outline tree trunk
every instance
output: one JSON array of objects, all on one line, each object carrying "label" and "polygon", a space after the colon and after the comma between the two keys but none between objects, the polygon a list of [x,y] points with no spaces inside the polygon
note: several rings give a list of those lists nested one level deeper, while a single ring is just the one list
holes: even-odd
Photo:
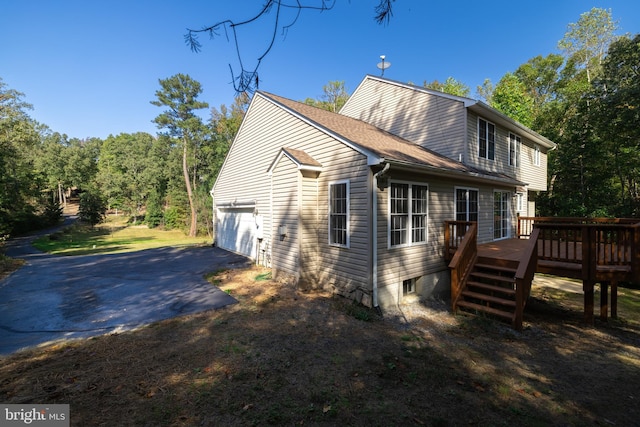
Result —
[{"label": "tree trunk", "polygon": [[63,193],[62,186],[60,182],[58,182],[58,204],[66,207],[66,200],[63,201]]},{"label": "tree trunk", "polygon": [[193,199],[192,189],[189,175],[188,171],[187,160],[187,140],[183,136],[183,174],[187,191],[190,206],[191,214],[191,218],[189,236],[191,237],[195,237],[197,232],[197,215]]}]

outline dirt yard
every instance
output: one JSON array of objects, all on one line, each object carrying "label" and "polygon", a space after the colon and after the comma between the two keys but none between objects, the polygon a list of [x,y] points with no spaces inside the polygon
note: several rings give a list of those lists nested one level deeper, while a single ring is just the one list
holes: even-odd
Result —
[{"label": "dirt yard", "polygon": [[[239,300],[239,304],[221,310],[156,323],[136,331],[44,347],[0,359],[0,401],[6,403],[70,403],[72,426],[246,426],[250,425],[401,426],[497,425],[640,426],[640,324],[620,311],[621,320],[587,326],[582,324],[580,297],[569,299],[557,289],[536,286],[526,311],[524,332],[515,332],[507,325],[482,318],[452,315],[444,303],[435,301],[406,306],[381,318],[371,311],[326,294],[298,292],[289,282],[270,280],[269,270],[255,269],[221,272],[210,280]],[[633,291],[636,309],[640,310],[639,292]]]}]

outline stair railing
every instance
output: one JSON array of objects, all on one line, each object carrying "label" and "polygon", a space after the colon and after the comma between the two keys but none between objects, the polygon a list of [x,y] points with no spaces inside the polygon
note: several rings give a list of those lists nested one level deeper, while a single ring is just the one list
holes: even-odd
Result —
[{"label": "stair railing", "polygon": [[473,222],[468,228],[449,264],[451,272],[451,297],[452,311],[455,312],[458,299],[465,287],[470,273],[477,258],[477,223]]},{"label": "stair railing", "polygon": [[529,241],[522,255],[521,261],[515,274],[516,300],[516,304],[513,325],[514,329],[518,330],[522,330],[523,314],[526,302],[530,294],[531,286],[537,267],[538,253],[537,246],[540,229],[535,227],[530,233]]}]

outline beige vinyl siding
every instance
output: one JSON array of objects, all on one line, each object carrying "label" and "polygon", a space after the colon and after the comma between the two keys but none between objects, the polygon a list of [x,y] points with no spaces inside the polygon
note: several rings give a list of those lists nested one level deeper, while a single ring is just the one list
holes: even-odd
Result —
[{"label": "beige vinyl siding", "polygon": [[[369,220],[370,210],[368,178],[370,173],[366,157],[349,148],[345,145],[327,141],[317,141],[314,145],[303,148],[323,165],[323,170],[318,177],[318,239],[317,248],[319,252],[318,265],[318,277],[324,284],[333,284],[338,292],[350,295],[354,292],[361,292],[355,298],[360,300],[362,291],[369,296],[371,290],[370,279],[370,257]],[[328,229],[329,225],[329,183],[346,180],[349,182],[349,248],[329,245]],[[311,248],[303,248],[303,252],[311,252]]]},{"label": "beige vinyl siding", "polygon": [[[339,288],[343,289],[355,287],[360,288],[370,288],[368,277],[370,272],[368,236],[368,198],[367,183],[369,171],[366,157],[327,134],[310,126],[302,126],[300,122],[293,125],[301,129],[294,139],[284,138],[280,140],[280,144],[302,150],[312,157],[323,166],[317,180],[318,195],[317,212],[313,212],[306,206],[301,220],[310,224],[309,216],[317,218],[317,231],[318,239],[309,241],[305,240],[301,242],[301,254],[318,252],[318,276],[323,283],[332,283]],[[349,180],[350,196],[350,215],[349,222],[350,248],[345,248],[330,246],[328,234],[328,190],[329,182]]]},{"label": "beige vinyl siding", "polygon": [[301,179],[301,197],[302,201],[299,209],[300,215],[299,223],[300,231],[300,280],[304,282],[304,287],[316,287],[319,285],[317,272],[319,267],[319,259],[320,253],[319,248],[320,238],[318,229],[319,221],[319,204],[318,195],[319,191],[316,173],[303,173]]},{"label": "beige vinyl siding", "polygon": [[470,111],[467,117],[467,135],[469,143],[469,151],[468,164],[481,169],[492,172],[509,174],[515,177],[515,171],[513,167],[509,166],[509,140],[507,140],[510,132],[484,117],[480,117],[495,126],[495,155],[494,160],[487,159],[479,156],[478,129],[478,116]]},{"label": "beige vinyl siding", "polygon": [[[528,184],[529,190],[546,191],[547,187],[547,179],[546,175],[547,159],[546,151],[540,148],[540,166],[534,166],[534,144],[531,140],[527,139],[525,134],[509,130],[494,123],[496,129],[495,144],[495,159],[491,160],[479,157],[478,149],[478,115],[469,111],[467,122],[467,135],[469,143],[469,165],[488,171],[507,174],[518,180]],[[509,133],[517,134],[521,139],[520,166],[516,167],[509,164]],[[492,122],[483,117],[487,122]]]},{"label": "beige vinyl siding", "polygon": [[342,114],[365,121],[398,136],[458,161],[460,153],[464,156],[465,140],[465,108],[463,102],[419,90],[402,87],[392,83],[375,80],[366,80],[351,97],[349,101],[341,111]]},{"label": "beige vinyl siding", "polygon": [[[389,187],[382,191],[377,191],[378,203],[377,239],[378,245],[378,289],[380,301],[390,301],[399,302],[402,296],[402,281],[444,271],[448,271],[448,267],[444,260],[444,221],[455,219],[455,188],[468,188],[478,190],[478,201],[479,243],[483,243],[493,241],[493,214],[494,190],[513,191],[512,189],[479,185],[471,181],[455,181],[427,175],[420,175],[413,173],[394,172],[393,168],[389,174],[391,182],[400,181],[428,186],[428,198],[427,243],[400,247],[389,247],[388,241],[389,229]],[[510,201],[510,216],[512,223],[516,213],[514,201]],[[512,237],[516,229],[511,228]]]},{"label": "beige vinyl siding", "polygon": [[[369,180],[370,172],[366,157],[333,137],[307,123],[258,94],[252,102],[250,109],[230,150],[214,188],[214,196],[217,203],[230,202],[234,200],[255,199],[257,208],[264,217],[265,238],[269,236],[269,246],[272,250],[272,261],[275,266],[276,250],[276,243],[278,228],[276,213],[271,211],[271,196],[275,206],[283,196],[279,195],[280,187],[287,187],[280,174],[286,171],[300,180],[298,189],[305,199],[304,209],[300,209],[299,224],[303,229],[298,247],[299,263],[315,271],[320,285],[333,285],[336,292],[359,298],[371,293],[370,270],[371,272],[369,230],[370,200]],[[349,180],[350,196],[350,217],[349,222],[350,248],[331,247],[328,243],[328,183],[341,180]],[[304,151],[323,166],[317,178],[304,178],[300,170],[279,166],[273,170],[273,188],[267,171],[283,146]],[[295,265],[292,259],[287,261],[289,266]],[[306,271],[299,276],[309,277]]]},{"label": "beige vinyl siding", "polygon": [[[275,272],[283,271],[297,276],[299,263],[299,232],[298,228],[299,210],[299,185],[300,173],[294,163],[287,156],[282,156],[272,173],[272,192],[273,224],[274,234],[272,242],[272,266]],[[286,235],[280,235],[279,229],[286,227]]]},{"label": "beige vinyl siding", "polygon": [[416,184],[428,186],[427,242],[408,246],[390,248],[388,243],[389,223],[389,187],[382,191],[377,191],[378,203],[378,222],[377,226],[378,246],[378,292],[382,305],[399,302],[402,294],[402,281],[446,270],[448,269],[443,257],[444,221],[453,219],[453,202],[454,192],[452,183],[439,178],[414,174],[405,174],[396,172],[391,174],[391,180],[407,181]]},{"label": "beige vinyl siding", "polygon": [[[214,202],[217,204],[233,202],[235,200],[256,200],[256,208],[264,219],[264,234],[268,248],[272,246],[271,195],[271,181],[267,171],[282,146],[280,139],[283,128],[292,122],[291,117],[281,110],[257,95],[252,102],[250,109],[230,149],[213,189],[214,193]],[[285,126],[275,126],[281,121]]]},{"label": "beige vinyl siding", "polygon": [[520,167],[516,176],[519,180],[528,184],[528,189],[538,191],[547,191],[547,152],[540,146],[540,161],[539,165],[535,165],[534,161],[535,149],[535,144],[523,137],[522,144],[522,151]]}]

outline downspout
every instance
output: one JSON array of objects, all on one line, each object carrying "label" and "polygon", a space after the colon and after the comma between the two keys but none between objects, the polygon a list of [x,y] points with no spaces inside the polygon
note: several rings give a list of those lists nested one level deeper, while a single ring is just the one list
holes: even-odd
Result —
[{"label": "downspout", "polygon": [[378,255],[377,228],[378,218],[377,207],[378,209],[377,197],[378,179],[388,172],[390,168],[390,164],[386,163],[383,169],[374,174],[374,179],[372,192],[373,218],[372,242],[373,252],[373,275],[373,307],[380,311],[378,300]]}]

